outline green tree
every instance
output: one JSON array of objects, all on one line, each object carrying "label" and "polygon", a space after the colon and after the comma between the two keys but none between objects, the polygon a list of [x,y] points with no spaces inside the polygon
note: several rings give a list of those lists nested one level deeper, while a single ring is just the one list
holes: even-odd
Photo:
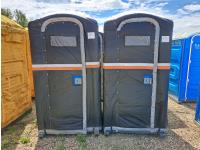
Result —
[{"label": "green tree", "polygon": [[22,26],[25,27],[29,26],[28,25],[28,19],[27,19],[25,14],[20,10],[16,9],[14,12],[16,22]]},{"label": "green tree", "polygon": [[8,17],[8,18],[13,19],[13,15],[10,9],[6,8],[1,8],[1,14]]}]

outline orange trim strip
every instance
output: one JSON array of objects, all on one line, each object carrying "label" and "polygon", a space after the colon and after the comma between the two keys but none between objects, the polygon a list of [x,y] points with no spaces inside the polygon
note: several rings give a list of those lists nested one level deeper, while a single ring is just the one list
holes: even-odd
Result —
[{"label": "orange trim strip", "polygon": [[146,70],[151,70],[154,68],[150,66],[103,66],[103,69],[107,69],[111,70],[116,69],[133,69]]},{"label": "orange trim strip", "polygon": [[[33,71],[37,71],[48,70],[82,70],[82,67],[38,67],[36,68],[32,68]],[[100,68],[100,65],[87,65],[86,68],[89,69],[96,68]]]},{"label": "orange trim strip", "polygon": [[170,70],[170,66],[158,66],[158,69],[161,70]]},{"label": "orange trim strip", "polygon": [[39,68],[32,68],[33,71],[37,71],[48,70],[80,70],[83,68],[79,67],[39,67],[41,68],[37,67]]},{"label": "orange trim strip", "polygon": [[[142,70],[153,70],[153,67],[151,66],[103,66],[103,69],[113,70],[118,69],[122,69],[126,70],[130,69],[131,71],[131,69]],[[33,71],[51,70],[82,70],[82,67],[40,67],[36,68],[32,68]],[[87,65],[86,67],[87,69],[100,68],[100,65]],[[170,68],[170,66],[158,66],[158,69],[161,70],[169,70]]]}]

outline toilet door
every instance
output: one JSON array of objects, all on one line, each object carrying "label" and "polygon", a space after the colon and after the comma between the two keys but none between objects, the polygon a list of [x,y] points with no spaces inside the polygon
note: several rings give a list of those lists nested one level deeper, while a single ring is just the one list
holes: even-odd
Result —
[{"label": "toilet door", "polygon": [[43,30],[45,35],[46,49],[45,48],[46,58],[46,67],[48,71],[48,78],[49,100],[49,112],[50,128],[48,131],[52,132],[58,130],[68,133],[86,132],[86,79],[85,60],[84,37],[83,27],[81,23],[76,18],[63,17],[50,19],[44,22],[41,30]]},{"label": "toilet door", "polygon": [[115,88],[114,101],[113,108],[112,119],[114,123],[112,129],[121,130],[125,129],[142,128],[154,128],[155,112],[156,90],[157,66],[158,58],[159,32],[159,25],[154,19],[150,18],[133,18],[122,21],[119,25],[116,32],[118,47],[116,50],[116,58],[115,63],[105,63],[104,67],[105,69],[115,71],[111,79],[116,81],[112,87]]}]

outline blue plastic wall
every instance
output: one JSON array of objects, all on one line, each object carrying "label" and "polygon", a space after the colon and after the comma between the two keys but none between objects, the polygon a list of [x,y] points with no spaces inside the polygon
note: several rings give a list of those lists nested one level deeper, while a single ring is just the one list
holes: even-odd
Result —
[{"label": "blue plastic wall", "polygon": [[181,102],[185,102],[196,101],[198,96],[198,86],[200,83],[200,34],[196,34],[187,38],[174,40],[172,44],[171,55],[171,61],[170,59],[171,65],[169,81],[169,94],[176,100],[181,103]]},{"label": "blue plastic wall", "polygon": [[196,112],[195,119],[200,125],[200,86],[199,88],[199,96],[198,101],[196,107]]}]

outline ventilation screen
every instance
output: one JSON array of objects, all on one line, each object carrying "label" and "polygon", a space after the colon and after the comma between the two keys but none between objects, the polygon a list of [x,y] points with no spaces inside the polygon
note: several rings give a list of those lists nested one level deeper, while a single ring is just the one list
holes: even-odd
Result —
[{"label": "ventilation screen", "polygon": [[76,37],[72,36],[51,36],[50,39],[51,46],[62,47],[76,47],[77,46],[77,42]]},{"label": "ventilation screen", "polygon": [[149,46],[150,44],[150,36],[125,36],[125,46]]}]

